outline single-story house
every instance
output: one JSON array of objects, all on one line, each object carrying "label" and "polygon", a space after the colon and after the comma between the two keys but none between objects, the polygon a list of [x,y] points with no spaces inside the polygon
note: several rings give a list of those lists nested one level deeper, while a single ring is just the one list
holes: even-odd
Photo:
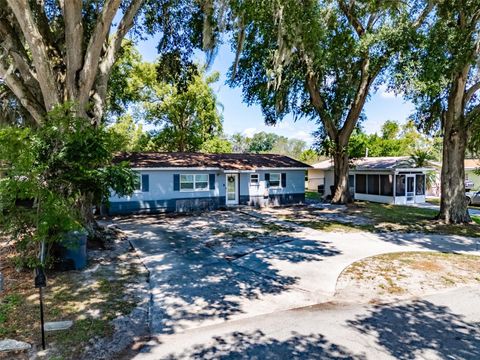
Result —
[{"label": "single-story house", "polygon": [[465,167],[465,186],[467,190],[480,190],[480,175],[476,173],[476,170],[480,169],[480,159],[465,159],[464,165]]},{"label": "single-story house", "polygon": [[303,203],[305,199],[305,173],[311,166],[285,156],[273,154],[222,154],[145,152],[141,153],[120,153],[114,159],[115,163],[128,162],[133,170],[139,173],[139,188],[130,196],[122,198],[112,193],[109,199],[109,214],[117,214],[151,212],[181,212],[220,208],[239,205],[264,206]]},{"label": "single-story house", "polygon": [[[398,204],[417,203],[425,202],[426,174],[431,168],[416,168],[409,157],[366,157],[353,160],[349,172],[349,186],[352,194],[356,200],[365,200],[375,202]],[[325,199],[332,196],[331,189],[334,184],[334,171],[333,160],[329,159],[312,165],[312,169],[308,169],[308,190],[323,192]]]},{"label": "single-story house", "polygon": [[415,167],[411,159],[399,157],[383,158],[365,158],[361,159],[355,164],[354,169],[350,170],[350,174],[354,174],[354,199],[359,200],[395,204],[424,203],[426,199],[426,175],[430,168],[423,168]]}]

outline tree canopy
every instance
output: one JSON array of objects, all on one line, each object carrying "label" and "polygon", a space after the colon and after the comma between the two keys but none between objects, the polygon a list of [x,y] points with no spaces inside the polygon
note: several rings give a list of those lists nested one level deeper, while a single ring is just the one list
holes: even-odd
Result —
[{"label": "tree canopy", "polygon": [[300,3],[293,1],[267,2],[245,1],[236,3],[235,9],[239,19],[238,31],[233,41],[237,49],[237,58],[230,71],[232,85],[242,87],[245,101],[250,104],[256,103],[261,105],[267,123],[275,123],[289,113],[314,119],[319,125],[317,137],[323,140],[329,139],[335,146],[331,149],[335,159],[335,183],[336,189],[333,202],[348,202],[349,194],[347,181],[348,163],[348,141],[358,122],[362,119],[363,107],[374,87],[385,81],[384,74],[394,56],[403,47],[405,34],[422,22],[430,10],[432,5],[423,6],[422,0],[406,3],[399,1],[377,2],[367,1],[306,1]]}]

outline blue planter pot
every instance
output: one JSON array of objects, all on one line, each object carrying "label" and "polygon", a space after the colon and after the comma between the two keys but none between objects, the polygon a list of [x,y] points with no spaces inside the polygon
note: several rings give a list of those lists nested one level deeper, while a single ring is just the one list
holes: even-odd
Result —
[{"label": "blue planter pot", "polygon": [[58,243],[55,251],[57,259],[57,268],[64,271],[69,270],[80,270],[86,267],[87,263],[87,237],[88,235],[86,231],[71,231],[65,235],[64,239],[59,245]]}]

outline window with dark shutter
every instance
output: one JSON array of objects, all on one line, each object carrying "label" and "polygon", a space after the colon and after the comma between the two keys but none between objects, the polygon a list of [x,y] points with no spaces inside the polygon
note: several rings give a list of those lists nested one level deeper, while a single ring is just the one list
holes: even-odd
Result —
[{"label": "window with dark shutter", "polygon": [[269,173],[265,173],[264,175],[265,185],[267,187],[271,186],[269,185],[270,181],[270,175]]},{"label": "window with dark shutter", "polygon": [[141,180],[142,186],[142,192],[149,192],[149,175],[147,174],[142,174],[142,182]]},{"label": "window with dark shutter", "polygon": [[209,174],[209,189],[211,190],[215,190],[215,174]]},{"label": "window with dark shutter", "polygon": [[286,173],[282,173],[281,176],[281,187],[284,188],[286,187]]},{"label": "window with dark shutter", "polygon": [[173,177],[174,187],[174,191],[180,191],[180,175],[178,174],[174,174]]}]

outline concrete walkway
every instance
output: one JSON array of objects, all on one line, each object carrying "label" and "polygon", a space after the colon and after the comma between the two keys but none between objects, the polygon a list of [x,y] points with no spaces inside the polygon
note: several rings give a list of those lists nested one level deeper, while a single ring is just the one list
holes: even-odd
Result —
[{"label": "concrete walkway", "polygon": [[[408,205],[410,206],[424,208],[435,210],[435,211],[439,211],[441,206],[430,203],[426,202],[427,203],[414,204]],[[469,207],[469,214],[472,215],[476,216],[480,216],[480,208]]]},{"label": "concrete walkway", "polygon": [[[328,302],[332,300],[337,279],[343,269],[352,263],[366,257],[390,252],[407,251],[453,251],[480,255],[476,239],[455,236],[393,233],[377,234],[363,232],[353,233],[331,233],[295,226],[290,234],[291,240],[253,252],[233,261],[227,261],[203,245],[197,238],[196,234],[169,227],[167,223],[159,224],[158,218],[141,217],[137,218],[126,218],[118,222],[142,257],[150,273],[150,283],[153,295],[151,326],[152,332],[159,335],[174,334],[201,327],[210,326],[228,321],[250,318],[260,315]],[[273,218],[266,218],[262,221],[280,222]]]}]

